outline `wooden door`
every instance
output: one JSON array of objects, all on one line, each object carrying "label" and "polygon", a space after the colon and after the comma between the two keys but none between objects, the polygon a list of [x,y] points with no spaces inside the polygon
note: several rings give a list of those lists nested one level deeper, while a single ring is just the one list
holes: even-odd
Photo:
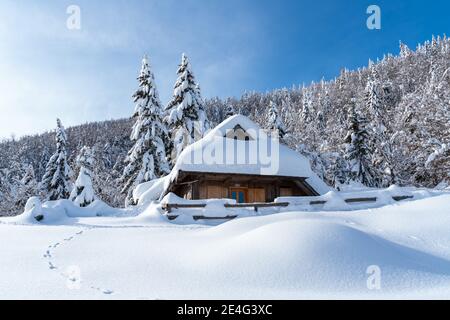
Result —
[{"label": "wooden door", "polygon": [[243,188],[230,188],[230,192],[231,198],[236,200],[237,203],[247,203],[248,200],[247,189]]}]

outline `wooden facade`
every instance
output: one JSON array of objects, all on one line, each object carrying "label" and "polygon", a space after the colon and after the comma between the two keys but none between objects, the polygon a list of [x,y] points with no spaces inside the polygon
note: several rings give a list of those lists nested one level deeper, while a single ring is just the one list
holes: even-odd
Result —
[{"label": "wooden facade", "polygon": [[179,196],[189,200],[212,199],[223,199],[221,198],[235,199],[239,203],[250,203],[273,202],[275,198],[285,196],[315,196],[320,195],[306,182],[306,178],[298,177],[256,175],[246,174],[213,173],[207,172],[190,172],[180,171],[176,180],[169,187],[166,191],[166,193],[172,192]]}]

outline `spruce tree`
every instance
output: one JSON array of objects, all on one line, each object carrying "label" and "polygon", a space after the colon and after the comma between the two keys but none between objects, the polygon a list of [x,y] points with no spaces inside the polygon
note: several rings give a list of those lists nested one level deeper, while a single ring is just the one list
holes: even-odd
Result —
[{"label": "spruce tree", "polygon": [[0,169],[0,203],[2,203],[5,201],[8,189],[6,176],[5,169]]},{"label": "spruce tree", "polygon": [[236,114],[233,104],[229,103],[228,102],[226,109],[225,119],[226,118],[228,118]]},{"label": "spruce tree", "polygon": [[355,105],[355,100],[353,100],[349,108],[348,119],[349,125],[348,132],[345,138],[346,147],[344,157],[348,161],[349,167],[349,176],[354,181],[358,181],[367,186],[370,187],[374,186],[374,176],[372,170],[372,153],[369,146],[369,134],[366,128],[367,120],[357,112]]},{"label": "spruce tree", "polygon": [[132,194],[133,190],[137,185],[168,174],[170,170],[166,156],[165,141],[167,141],[168,132],[163,119],[163,112],[154,78],[148,59],[144,57],[139,77],[138,76],[139,86],[133,97],[136,104],[135,111],[133,116],[136,120],[130,138],[135,143],[129,151],[125,161],[126,163],[121,180],[124,185],[122,189],[122,193],[126,194],[126,204],[132,204]]},{"label": "spruce tree", "polygon": [[93,154],[91,148],[84,146],[77,157],[76,161],[80,169],[78,177],[73,188],[70,196],[70,200],[76,204],[81,207],[85,207],[89,205],[96,200],[92,180],[93,171],[94,163],[94,159]]},{"label": "spruce tree", "polygon": [[385,125],[386,111],[382,102],[381,91],[382,86],[375,64],[371,63],[369,70],[370,72],[365,91],[365,97],[366,109],[371,118],[370,125],[371,128],[370,133],[371,140],[370,145],[373,150],[373,157],[372,162],[376,178],[375,186],[380,187],[386,187],[396,182],[396,178],[393,161],[393,152],[389,132]]},{"label": "spruce tree", "polygon": [[68,164],[66,147],[67,143],[67,138],[64,127],[62,125],[60,119],[57,119],[57,124],[55,140],[56,138],[56,152],[51,157],[46,167],[45,173],[41,182],[41,190],[46,200],[51,201],[62,199],[66,199],[69,197],[71,188],[70,179],[72,175],[72,171]]},{"label": "spruce tree", "polygon": [[122,174],[123,170],[117,171],[113,168],[115,160],[113,147],[110,143],[104,144],[96,143],[92,149],[94,164],[92,172],[92,180],[94,188],[94,193],[98,198],[112,206],[116,207],[124,204],[125,198],[121,192],[120,194],[121,188],[119,180]]},{"label": "spruce tree", "polygon": [[267,115],[268,120],[269,130],[274,134],[281,140],[283,139],[286,134],[286,129],[282,119],[281,118],[277,105],[272,101],[270,101],[270,103],[268,111],[268,117]]},{"label": "spruce tree", "polygon": [[302,104],[301,117],[304,123],[308,123],[310,121],[311,103],[311,98],[309,90],[307,88],[303,88]]},{"label": "spruce tree", "polygon": [[324,131],[326,126],[324,115],[322,112],[323,111],[318,111],[316,117],[316,127],[318,131],[318,133],[323,134]]},{"label": "spruce tree", "polygon": [[204,103],[200,93],[200,88],[196,81],[187,57],[184,53],[177,72],[178,77],[174,87],[174,91],[172,99],[167,105],[166,110],[168,115],[165,119],[169,126],[171,139],[170,154],[171,163],[173,166],[181,152],[190,144],[201,139],[209,128],[209,122],[204,107]]},{"label": "spruce tree", "polygon": [[38,184],[36,180],[35,173],[33,166],[30,164],[26,166],[25,173],[20,182],[20,187],[19,187],[17,204],[19,207],[23,208],[29,198],[38,195]]},{"label": "spruce tree", "polygon": [[383,120],[383,113],[382,106],[379,89],[380,87],[380,83],[378,78],[378,74],[373,63],[370,67],[370,74],[367,82],[365,94],[365,99],[367,111],[371,114],[375,125],[376,125],[376,129],[377,133],[385,131]]}]

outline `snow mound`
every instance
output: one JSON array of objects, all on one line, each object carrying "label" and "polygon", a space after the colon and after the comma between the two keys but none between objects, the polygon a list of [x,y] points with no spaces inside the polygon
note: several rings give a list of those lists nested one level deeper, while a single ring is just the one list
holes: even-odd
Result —
[{"label": "snow mound", "polygon": [[164,215],[164,211],[159,203],[153,202],[152,202],[138,215],[132,219],[133,222],[150,223],[166,224],[167,223],[167,219]]},{"label": "snow mound", "polygon": [[[250,217],[233,220],[215,227],[169,224],[159,212],[160,204],[152,203],[138,217],[102,217],[69,219],[77,224],[48,227],[43,225],[27,226],[8,224],[6,217],[0,220],[0,242],[9,244],[1,254],[5,263],[0,264],[0,287],[8,288],[3,296],[7,298],[78,298],[135,299],[139,297],[150,299],[398,299],[448,299],[450,295],[450,217],[449,212],[450,194],[446,194],[412,202],[401,202],[370,210],[346,211],[289,212],[271,215]],[[55,280],[54,274],[47,269],[56,266],[62,271],[75,264],[83,271],[83,290],[71,290]],[[372,290],[367,286],[375,269],[380,272],[380,290]],[[40,205],[36,199],[29,202],[27,209],[45,212],[48,204]],[[44,248],[49,248],[45,255],[51,265],[41,263]],[[107,295],[88,288],[105,288]],[[172,197],[171,201],[184,201]],[[127,277],[116,277],[125,273]]]},{"label": "snow mound", "polygon": [[[187,200],[178,196],[173,193],[168,193],[163,199],[160,204],[160,207],[168,204],[193,205],[197,204],[206,206],[202,207],[185,209],[187,208],[173,209],[172,215],[180,216],[174,222],[178,224],[189,224],[195,222],[194,217],[198,216],[214,218],[223,218],[231,216],[235,216],[244,217],[253,215],[253,210],[248,210],[244,208],[234,209],[226,208],[225,204],[236,204],[236,200],[230,199],[216,199],[194,200]],[[161,209],[161,213],[166,214]],[[206,221],[201,220],[201,224]]]},{"label": "snow mound", "polygon": [[[348,292],[367,291],[368,268],[373,265],[383,270],[383,291],[396,290],[421,285],[421,280],[431,274],[442,276],[450,276],[450,262],[432,255],[390,241],[363,229],[359,229],[342,223],[302,217],[293,218],[288,216],[279,216],[275,219],[271,216],[236,220],[203,232],[217,239],[226,239],[205,257],[198,257],[198,263],[223,270],[232,270],[239,266],[245,266],[245,271],[232,280],[250,282],[256,286],[261,279],[271,287],[298,290],[314,295],[314,291],[335,288],[337,292],[344,289]],[[215,246],[210,241],[209,245]]]},{"label": "snow mound", "polygon": [[40,223],[51,224],[55,224],[64,223],[68,221],[68,216],[66,210],[67,202],[74,206],[72,202],[67,200],[57,201],[58,203],[56,206],[55,203],[47,202],[43,204],[41,203],[40,199],[36,197],[32,197],[26,203],[24,212],[20,215],[14,217],[8,218],[8,222],[20,224],[36,224]]},{"label": "snow mound", "polygon": [[[394,185],[385,189],[365,188],[367,189],[352,189],[352,191],[331,191],[321,196],[313,197],[278,197],[274,202],[288,202],[289,206],[282,211],[341,211],[360,210],[373,208],[377,208],[393,204],[398,203],[394,198],[404,201],[418,200],[441,195],[447,192],[436,190],[415,188],[413,187],[399,187]],[[362,199],[377,199],[373,201],[365,201],[347,202],[344,200],[352,200]]]},{"label": "snow mound", "polygon": [[24,211],[27,212],[32,210],[36,208],[41,208],[42,206],[42,204],[39,197],[31,197],[27,202],[25,206]]},{"label": "snow mound", "polygon": [[165,187],[168,183],[168,176],[166,176],[161,178],[152,180],[145,183],[139,184],[133,191],[133,200],[140,205],[148,205],[152,202],[160,199],[161,194],[164,192]]},{"label": "snow mound", "polygon": [[5,221],[18,224],[71,224],[75,218],[88,217],[111,216],[116,216],[129,215],[133,213],[132,210],[122,209],[116,209],[109,206],[105,203],[99,200],[94,201],[93,203],[86,207],[81,208],[73,202],[69,200],[64,200],[50,201],[42,203],[38,197],[32,197],[27,202],[23,213],[17,216],[6,218]]}]

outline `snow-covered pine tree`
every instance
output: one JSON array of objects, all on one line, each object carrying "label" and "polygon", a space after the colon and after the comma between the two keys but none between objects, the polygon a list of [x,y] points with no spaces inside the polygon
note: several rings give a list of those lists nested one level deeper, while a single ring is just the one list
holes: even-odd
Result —
[{"label": "snow-covered pine tree", "polygon": [[18,191],[17,204],[19,207],[23,208],[29,198],[38,195],[38,184],[35,175],[34,167],[30,164],[26,166],[25,173],[23,177],[20,182],[20,186]]},{"label": "snow-covered pine tree", "polygon": [[348,161],[349,167],[349,176],[351,180],[359,182],[369,187],[374,186],[375,179],[372,170],[372,153],[369,144],[369,134],[366,128],[367,120],[362,115],[357,112],[354,99],[353,99],[348,112],[348,118],[349,126],[347,135],[344,140],[346,144],[344,158]]},{"label": "snow-covered pine tree", "polygon": [[313,150],[312,150],[307,146],[305,144],[301,144],[297,146],[296,151],[303,155],[304,156],[308,159],[309,159],[311,167],[316,174],[322,179],[324,178],[325,174],[325,167],[324,162],[321,155],[317,152]]},{"label": "snow-covered pine tree", "polygon": [[34,173],[34,169],[32,165],[30,164],[28,165],[26,165],[25,174],[20,182],[25,186],[30,186],[36,184],[36,176]]},{"label": "snow-covered pine tree", "polygon": [[5,169],[0,168],[0,215],[10,215],[12,210],[11,209],[14,205],[14,200],[16,197],[16,193],[15,188],[12,184],[10,180],[10,175],[9,168],[3,168]]},{"label": "snow-covered pine tree", "polygon": [[147,57],[144,57],[139,77],[138,76],[139,86],[133,97],[136,104],[135,111],[133,116],[136,120],[130,138],[134,142],[134,146],[129,150],[126,160],[126,165],[121,179],[124,185],[122,189],[122,193],[126,194],[126,204],[132,204],[132,194],[133,190],[137,185],[168,174],[170,170],[166,155],[165,142],[167,140],[168,132],[163,119],[163,112],[155,82]]},{"label": "snow-covered pine tree", "polygon": [[[45,170],[48,163],[50,159],[52,154],[48,145],[43,146],[43,147],[41,152],[37,158],[38,164],[35,173],[37,177],[41,177],[45,174]],[[53,140],[51,140],[52,145],[53,144]]]},{"label": "snow-covered pine tree", "polygon": [[278,137],[281,141],[283,139],[287,132],[284,124],[280,114],[279,113],[278,106],[272,101],[270,101],[267,118],[268,120],[268,127],[271,133]]},{"label": "snow-covered pine tree", "polygon": [[96,200],[92,180],[94,161],[93,153],[90,147],[84,146],[80,151],[78,156],[76,160],[77,164],[80,168],[78,177],[73,188],[70,196],[70,200],[80,207],[85,207],[89,205]]},{"label": "snow-covered pine tree", "polygon": [[303,88],[302,102],[301,119],[302,119],[304,123],[308,123],[310,121],[311,105],[312,103],[311,98],[311,94],[308,88]]},{"label": "snow-covered pine tree", "polygon": [[339,153],[335,152],[330,154],[329,163],[325,170],[329,178],[328,181],[329,184],[339,190],[341,185],[346,184],[349,178],[347,164],[344,158],[339,154]]},{"label": "snow-covered pine tree", "polygon": [[280,114],[284,122],[286,129],[288,132],[292,132],[293,126],[295,126],[295,117],[293,116],[295,113],[293,109],[291,98],[291,97],[288,91],[285,97],[282,99],[281,103]]},{"label": "snow-covered pine tree", "polygon": [[205,135],[211,128],[211,123],[208,117],[207,113],[205,109],[205,101],[202,96],[201,93],[201,88],[199,84],[200,83],[196,83],[196,95],[199,107],[198,110],[198,121],[194,122],[195,131],[199,133],[197,134],[202,136],[198,139],[200,139],[205,136]]},{"label": "snow-covered pine tree", "polygon": [[209,122],[204,107],[204,103],[200,93],[200,89],[196,81],[187,57],[184,53],[177,72],[178,77],[174,87],[173,99],[167,105],[166,110],[168,115],[165,119],[170,129],[171,140],[172,144],[170,149],[170,157],[171,163],[173,166],[181,152],[189,145],[202,138],[209,128]]},{"label": "snow-covered pine tree", "polygon": [[329,99],[329,95],[327,90],[324,95],[323,90],[325,89],[320,89],[323,91],[319,91],[318,96],[318,110],[316,114],[316,120],[318,120],[322,123],[315,125],[320,129],[324,129],[326,126],[327,121],[327,117],[329,113],[331,110],[331,103]]},{"label": "snow-covered pine tree", "polygon": [[370,74],[367,82],[365,94],[365,99],[367,111],[371,114],[374,121],[375,128],[377,133],[385,131],[383,120],[383,113],[379,90],[380,86],[378,75],[375,65],[372,63],[370,66]]},{"label": "snow-covered pine tree", "polygon": [[229,105],[228,103],[226,109],[225,118],[226,118],[230,117],[236,114],[233,104],[229,103]]},{"label": "snow-covered pine tree", "polygon": [[365,106],[370,118],[370,125],[366,128],[370,130],[370,141],[369,145],[373,152],[373,157],[372,161],[375,178],[374,186],[381,187],[386,187],[395,182],[395,175],[392,162],[392,149],[390,141],[389,134],[385,125],[386,110],[384,110],[380,91],[382,87],[380,82],[379,75],[376,69],[376,65],[371,62],[369,66],[370,73],[367,82],[365,92]]},{"label": "snow-covered pine tree", "polygon": [[421,158],[417,157],[418,162],[418,166],[415,180],[418,182],[422,180],[427,181],[426,187],[433,187],[439,184],[450,182],[450,87],[450,70],[445,62],[439,63],[437,48],[437,44],[440,40],[433,37],[431,52],[432,53],[427,81],[424,92],[421,96],[422,102],[420,108],[420,134],[427,138],[422,145],[426,156]]},{"label": "snow-covered pine tree", "polygon": [[324,115],[322,111],[318,111],[316,117],[315,124],[317,132],[319,135],[323,135],[325,130],[326,126]]},{"label": "snow-covered pine tree", "polygon": [[94,151],[94,154],[96,150],[98,152],[96,153],[101,153],[101,160],[100,158],[102,165],[106,168],[111,168],[113,167],[113,163],[111,151],[111,145],[108,141],[108,143],[104,144],[102,150],[102,152],[99,152],[99,147],[97,146]]},{"label": "snow-covered pine tree", "polygon": [[436,141],[436,145],[435,149],[428,157],[425,163],[425,168],[429,173],[431,180],[432,178],[431,185],[434,187],[438,185],[450,185],[450,144],[440,143],[440,144]]},{"label": "snow-covered pine tree", "polygon": [[71,186],[70,179],[72,175],[72,171],[68,163],[66,146],[67,144],[67,137],[64,128],[59,118],[57,119],[56,138],[56,151],[52,156],[47,164],[45,173],[40,184],[40,188],[43,194],[44,198],[48,201],[63,199],[67,199],[70,194]]},{"label": "snow-covered pine tree", "polygon": [[4,203],[6,201],[8,193],[9,193],[9,183],[7,177],[7,169],[0,169],[0,204]]},{"label": "snow-covered pine tree", "polygon": [[400,58],[405,59],[411,56],[412,52],[411,51],[406,44],[405,44],[400,41]]},{"label": "snow-covered pine tree", "polygon": [[10,166],[3,171],[6,175],[6,194],[7,212],[11,213],[12,212],[23,209],[23,207],[20,207],[20,190],[22,185],[21,180],[25,173],[25,167],[19,154],[13,154],[12,157],[12,162]]}]

